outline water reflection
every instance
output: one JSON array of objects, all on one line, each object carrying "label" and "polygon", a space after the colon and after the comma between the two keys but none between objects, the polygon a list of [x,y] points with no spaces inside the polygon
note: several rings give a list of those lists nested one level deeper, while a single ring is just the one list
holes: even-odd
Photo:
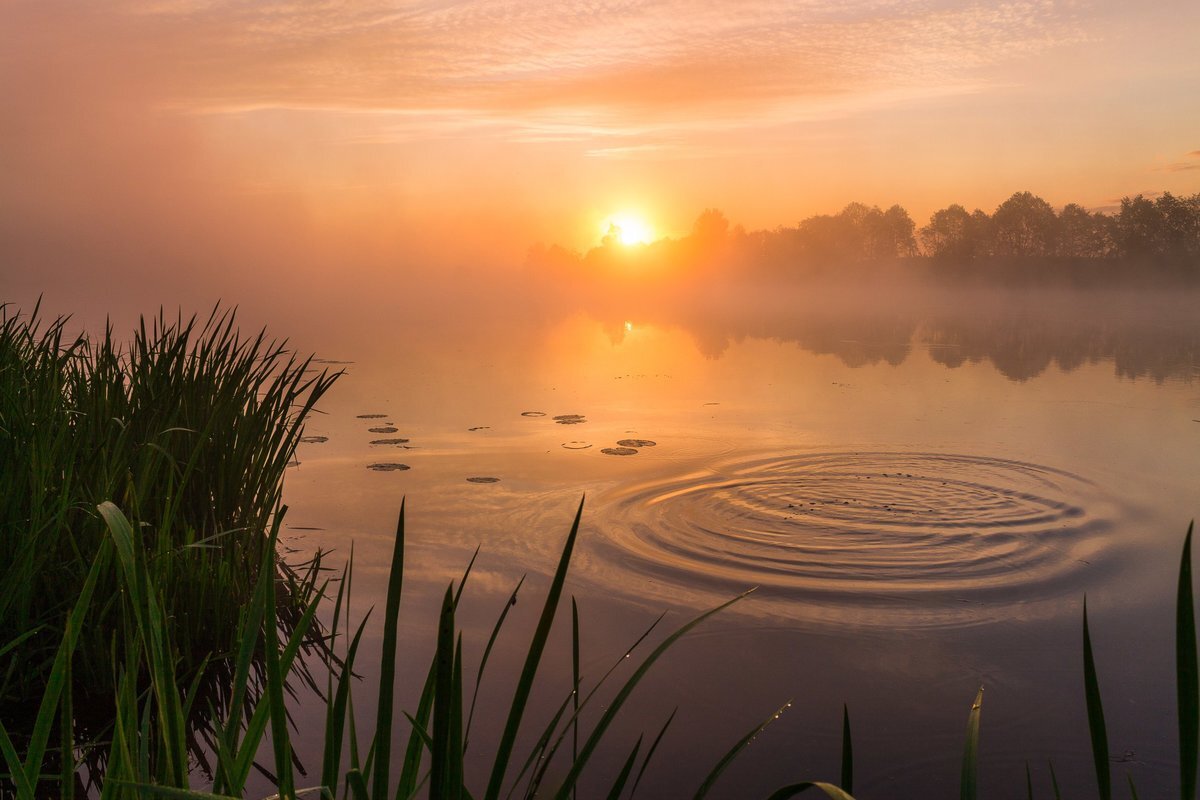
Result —
[{"label": "water reflection", "polygon": [[634,330],[627,318],[634,305],[639,323],[679,327],[689,332],[703,355],[719,359],[733,344],[749,338],[796,344],[813,354],[837,356],[846,366],[857,367],[883,363],[899,367],[917,348],[927,350],[936,362],[952,369],[967,363],[988,362],[1006,377],[1017,382],[1037,377],[1052,367],[1069,372],[1089,363],[1112,362],[1118,377],[1162,380],[1194,377],[1200,358],[1200,322],[1191,292],[1177,297],[1154,292],[917,290],[901,287],[883,297],[825,289],[786,298],[729,293],[717,296],[678,298],[661,303],[623,301],[615,311],[603,300],[582,304],[587,311],[602,320],[611,340],[618,343]]}]

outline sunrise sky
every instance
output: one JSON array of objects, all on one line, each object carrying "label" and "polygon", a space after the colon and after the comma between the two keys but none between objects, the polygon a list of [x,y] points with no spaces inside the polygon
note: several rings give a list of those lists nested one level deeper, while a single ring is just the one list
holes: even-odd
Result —
[{"label": "sunrise sky", "polygon": [[1135,192],[1200,192],[1200,3],[887,1],[604,2],[495,0],[470,2],[295,2],[3,0],[0,4],[0,275],[7,281],[105,275],[146,278],[169,268],[211,276],[303,274],[436,268],[462,263],[518,264],[529,245],[542,241],[582,249],[597,243],[604,220],[619,212],[642,217],[657,235],[682,235],[706,206],[749,228],[789,225],[810,214],[836,211],[849,201],[905,205],[919,225],[951,201],[990,210],[1015,190],[1031,189],[1057,206],[1075,200],[1096,209]]}]

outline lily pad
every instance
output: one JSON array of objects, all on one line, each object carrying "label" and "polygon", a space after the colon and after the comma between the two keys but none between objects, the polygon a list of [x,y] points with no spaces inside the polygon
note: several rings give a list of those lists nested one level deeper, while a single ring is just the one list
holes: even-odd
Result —
[{"label": "lily pad", "polygon": [[500,478],[488,476],[475,476],[466,478],[466,481],[478,484],[488,484],[500,482]]},{"label": "lily pad", "polygon": [[381,419],[387,416],[386,414],[373,413],[371,414],[363,414],[357,415],[357,418],[362,419]]},{"label": "lily pad", "polygon": [[469,428],[468,427],[468,431],[471,432],[490,429],[490,426],[477,426]]},{"label": "lily pad", "polygon": [[369,441],[371,445],[402,445],[408,443],[410,440],[406,438],[388,438],[384,439],[377,439]]},{"label": "lily pad", "polygon": [[546,415],[545,412],[537,411],[525,411],[521,412],[521,416],[528,417],[543,417]]},{"label": "lily pad", "polygon": [[619,446],[627,448],[636,448],[651,447],[656,445],[656,442],[651,440],[639,439],[623,439],[616,442]]},{"label": "lily pad", "polygon": [[638,450],[634,448],[624,447],[614,447],[610,448],[603,448],[601,452],[608,455],[625,456],[634,455],[638,453]]},{"label": "lily pad", "polygon": [[323,443],[329,440],[327,436],[315,435],[309,436],[302,436],[299,441],[303,443]]},{"label": "lily pad", "polygon": [[581,441],[570,441],[562,444],[561,446],[566,449],[579,450],[591,448],[593,444]]},{"label": "lily pad", "polygon": [[398,431],[398,428],[390,426],[380,426],[378,427],[372,427],[368,429],[368,432],[375,433],[394,433]]},{"label": "lily pad", "polygon": [[405,471],[410,469],[409,465],[398,463],[376,463],[368,465],[367,469],[380,472],[401,471]]}]

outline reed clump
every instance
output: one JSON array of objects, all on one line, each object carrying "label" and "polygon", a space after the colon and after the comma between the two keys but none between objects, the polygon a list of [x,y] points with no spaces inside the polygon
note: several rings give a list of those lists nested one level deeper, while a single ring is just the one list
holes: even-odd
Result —
[{"label": "reed clump", "polygon": [[[100,336],[69,332],[70,319],[41,320],[37,307],[28,316],[0,305],[0,586],[0,632],[0,716],[17,732],[32,725],[31,697],[40,697],[52,673],[70,612],[109,534],[96,506],[114,500],[128,515],[151,582],[161,591],[162,625],[172,640],[175,673],[184,684],[204,674],[198,690],[217,685],[224,657],[236,650],[239,617],[266,573],[279,585],[279,617],[287,626],[316,592],[316,563],[287,565],[273,556],[268,533],[280,514],[282,480],[308,415],[338,375],[320,371],[262,332],[246,338],[236,328],[234,310],[215,308],[207,318],[143,318],[126,344],[115,338],[110,324]],[[132,621],[118,600],[123,587],[113,570],[98,573],[85,627],[71,632],[75,640],[72,672],[77,727],[104,726],[112,719],[113,663],[127,658]],[[105,710],[93,720],[89,709]]]}]

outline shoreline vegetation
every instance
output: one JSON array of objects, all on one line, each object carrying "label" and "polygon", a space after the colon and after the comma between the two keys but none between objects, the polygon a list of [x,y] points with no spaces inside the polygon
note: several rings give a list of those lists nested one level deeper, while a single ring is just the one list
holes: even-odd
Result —
[{"label": "shoreline vegetation", "polygon": [[866,279],[918,279],[935,283],[1001,285],[1127,286],[1200,282],[1200,193],[1179,197],[1165,191],[1152,199],[1142,195],[1124,198],[1112,213],[1088,210],[1073,202],[1056,211],[1046,200],[1025,190],[1014,194],[991,213],[954,204],[935,212],[919,230],[907,211],[897,204],[885,209],[854,202],[835,214],[811,216],[792,226],[752,231],[732,225],[720,210],[709,208],[700,213],[688,235],[636,245],[623,244],[620,229],[614,224],[598,246],[580,254],[557,245],[533,247],[528,254],[525,268],[538,279],[570,283],[591,280],[621,280],[640,284],[677,281],[759,284]]},{"label": "shoreline vegetation", "polygon": [[[188,751],[200,758],[215,715],[229,712],[231,675],[225,655],[238,648],[238,619],[267,571],[277,583],[282,631],[294,630],[301,610],[316,597],[321,561],[285,564],[266,549],[267,535],[281,515],[282,480],[309,412],[337,378],[288,352],[284,343],[238,333],[234,312],[217,308],[205,319],[144,318],[127,344],[117,343],[109,326],[100,338],[68,334],[66,317],[43,323],[37,307],[27,317],[6,306],[0,309],[0,580],[0,630],[6,632],[0,669],[0,716],[19,742],[36,735],[32,702],[50,682],[70,610],[109,537],[96,505],[110,500],[120,504],[138,533],[136,547],[161,598],[160,632],[174,647],[170,670],[201,699],[188,727]],[[81,740],[106,739],[119,686],[113,664],[125,664],[136,691],[146,688],[145,664],[138,666],[133,619],[123,606],[120,577],[110,568],[95,574],[95,600],[82,627],[70,631],[75,653],[69,674],[75,734]],[[252,693],[265,683],[262,648],[253,658]],[[88,751],[88,767],[100,769],[108,756],[102,749]],[[305,641],[306,649],[319,657],[324,648],[315,630]],[[293,680],[311,680],[306,669],[297,669]]]},{"label": "shoreline vegetation", "polygon": [[[475,676],[464,676],[464,640],[454,615],[475,561],[445,591],[439,615],[427,626],[437,645],[416,707],[400,710],[393,695],[399,643],[397,623],[404,585],[405,513],[402,502],[393,545],[377,674],[367,673],[359,653],[368,619],[352,620],[349,605],[353,558],[337,577],[315,560],[290,566],[278,554],[282,479],[308,415],[339,374],[318,371],[263,335],[241,339],[232,313],[215,310],[205,323],[159,318],[139,326],[129,347],[116,345],[110,329],[99,342],[65,336],[65,318],[46,325],[5,308],[0,324],[0,436],[5,584],[0,662],[4,702],[0,707],[0,797],[243,798],[254,769],[269,776],[280,798],[499,798],[502,794],[574,799],[580,776],[644,675],[680,637],[750,592],[730,599],[664,636],[653,622],[601,677],[580,674],[580,615],[571,602],[571,687],[548,724],[533,737],[523,720],[560,606],[583,511],[579,504],[508,702],[509,710],[494,754],[469,747],[477,689],[522,581],[499,610]],[[1200,711],[1189,527],[1180,565],[1176,613],[1178,721],[1182,797],[1195,796]],[[293,756],[290,690],[301,683],[314,688],[326,711],[321,764],[308,776]],[[1101,696],[1085,606],[1083,622],[1083,682],[1099,797],[1113,797]],[[620,744],[628,754],[617,774],[605,779],[608,798],[632,797],[675,714],[634,742]],[[769,800],[783,800],[811,789],[835,800],[853,799],[854,763],[849,711],[844,709],[838,783],[806,780],[778,788]],[[705,797],[729,765],[791,703],[785,703],[740,738],[714,731],[732,745],[696,784],[693,797]],[[982,688],[968,710],[959,797],[976,799]],[[372,737],[361,739],[352,690],[357,678],[379,681]],[[492,763],[486,786],[466,787],[467,755]],[[402,751],[391,752],[393,732],[407,742]],[[1052,795],[1034,789],[1027,764],[1028,797]]]}]

